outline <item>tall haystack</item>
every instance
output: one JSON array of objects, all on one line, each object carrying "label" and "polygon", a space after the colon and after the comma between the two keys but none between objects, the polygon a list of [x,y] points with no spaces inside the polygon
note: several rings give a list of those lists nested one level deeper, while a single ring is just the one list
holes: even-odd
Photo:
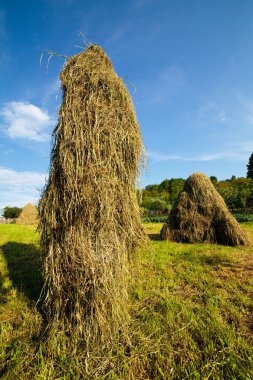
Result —
[{"label": "tall haystack", "polygon": [[214,243],[231,246],[244,245],[249,243],[247,236],[233,216],[229,212],[222,198],[216,190],[208,177],[200,173],[195,173],[186,180],[183,191],[174,205],[160,233],[162,240],[168,240],[186,243]]},{"label": "tall haystack", "polygon": [[40,203],[40,222],[41,244],[44,257],[44,274],[46,285],[46,298],[44,307],[47,313],[49,322],[49,331],[57,331],[84,342],[84,353],[110,346],[112,340],[123,330],[128,319],[127,306],[127,283],[128,261],[143,237],[143,233],[136,193],[136,180],[139,173],[139,165],[142,148],[142,139],[130,96],[122,80],[117,76],[109,59],[101,47],[93,45],[79,54],[69,59],[60,75],[63,92],[62,106],[59,112],[59,121],[54,133],[54,145],[52,150],[50,175]]},{"label": "tall haystack", "polygon": [[19,217],[16,220],[16,224],[37,225],[38,223],[38,213],[37,209],[33,204],[29,203],[22,209],[21,215],[20,213]]}]

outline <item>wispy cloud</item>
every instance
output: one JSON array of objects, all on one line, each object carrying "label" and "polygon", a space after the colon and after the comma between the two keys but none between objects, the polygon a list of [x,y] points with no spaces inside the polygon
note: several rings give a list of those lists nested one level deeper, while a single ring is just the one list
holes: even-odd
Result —
[{"label": "wispy cloud", "polygon": [[134,3],[134,8],[143,8],[141,7],[149,5],[155,2],[153,1],[155,0],[134,0],[133,5]]},{"label": "wispy cloud", "polygon": [[252,128],[253,122],[253,98],[249,97],[244,94],[240,92],[234,92],[230,94],[224,94],[214,97],[210,100],[207,101],[199,107],[197,114],[199,119],[203,121],[213,122],[226,124],[229,129],[229,133],[233,132],[233,127],[237,131],[240,127],[240,132],[242,135],[246,132],[251,132],[251,137],[253,132]]},{"label": "wispy cloud", "polygon": [[238,94],[239,103],[242,109],[242,114],[244,121],[245,122],[249,124],[252,128],[253,122],[253,99],[245,97],[242,93]]},{"label": "wispy cloud", "polygon": [[213,121],[223,123],[227,123],[229,120],[228,114],[226,110],[217,104],[213,101],[207,101],[198,111],[198,117],[201,119],[208,119],[209,121]]},{"label": "wispy cloud", "polygon": [[4,105],[0,110],[0,115],[3,121],[1,126],[4,131],[10,138],[15,139],[25,139],[34,141],[39,142],[44,142],[49,139],[49,135],[48,130],[51,126],[55,124],[55,120],[49,115],[47,111],[40,108],[39,107],[28,102],[19,102],[13,101],[4,104]]},{"label": "wispy cloud", "polygon": [[182,160],[183,158],[183,156],[179,155],[170,155],[158,153],[156,152],[148,151],[147,154],[149,160],[154,161],[167,161]]},{"label": "wispy cloud", "polygon": [[28,186],[39,187],[44,185],[46,176],[44,173],[32,172],[27,171],[21,172],[15,171],[15,170],[3,167],[0,167],[0,185],[15,186],[13,187]]},{"label": "wispy cloud", "polygon": [[25,171],[23,172],[16,171],[12,169],[4,167],[0,167],[0,209],[6,206],[6,205],[23,207],[27,202],[37,202],[40,192],[44,185],[46,180],[46,175],[43,173]]},{"label": "wispy cloud", "polygon": [[125,23],[119,27],[106,39],[105,44],[112,44],[119,41],[122,38],[126,35],[131,28],[131,22],[127,22]]},{"label": "wispy cloud", "polygon": [[245,153],[244,152],[248,154],[253,152],[253,141],[237,141],[235,142],[234,142],[227,144],[233,148],[231,149],[235,149],[239,152]]},{"label": "wispy cloud", "polygon": [[151,161],[155,162],[168,161],[194,161],[199,162],[204,161],[227,160],[234,160],[238,161],[247,159],[249,156],[249,154],[247,150],[239,152],[233,151],[226,151],[222,152],[210,153],[195,155],[167,155],[149,151],[148,153],[148,157]]},{"label": "wispy cloud", "polygon": [[12,153],[15,151],[12,149],[8,149],[4,151],[4,154],[7,155]]},{"label": "wispy cloud", "polygon": [[148,82],[144,89],[142,91],[145,95],[144,103],[149,104],[155,105],[168,102],[172,98],[178,94],[186,85],[187,87],[187,82],[184,74],[180,67],[173,65],[162,70],[158,76],[152,80]]},{"label": "wispy cloud", "polygon": [[54,105],[61,100],[61,96],[60,96],[62,92],[61,90],[61,86],[60,82],[56,77],[54,81],[52,81],[48,86],[47,84],[45,88],[43,91],[43,96],[41,100],[42,105],[47,108],[51,105],[52,107],[52,103]]}]

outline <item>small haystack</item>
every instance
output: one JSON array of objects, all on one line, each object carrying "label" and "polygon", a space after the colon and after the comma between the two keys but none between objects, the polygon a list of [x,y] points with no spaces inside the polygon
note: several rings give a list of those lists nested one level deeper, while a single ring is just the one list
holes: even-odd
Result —
[{"label": "small haystack", "polygon": [[63,100],[59,115],[59,122],[54,133],[54,146],[52,150],[50,175],[40,203],[40,222],[41,244],[44,257],[44,274],[46,285],[46,299],[44,307],[48,315],[49,329],[52,333],[60,331],[74,342],[83,342],[83,349],[89,358],[101,355],[101,350],[110,347],[112,341],[123,330],[128,319],[127,304],[127,288],[128,260],[143,237],[143,233],[136,191],[136,180],[139,173],[139,165],[142,148],[142,139],[130,96],[122,80],[117,76],[109,59],[100,46],[93,45],[81,53],[69,59],[60,75],[63,91]]},{"label": "small haystack", "polygon": [[214,243],[231,246],[244,245],[249,243],[247,236],[233,216],[229,212],[224,201],[213,185],[209,178],[203,174],[199,173],[195,173],[186,180],[183,191],[174,205],[170,213],[168,218],[163,227],[160,234],[162,240],[168,240],[186,243]]},{"label": "small haystack", "polygon": [[38,223],[38,213],[37,209],[33,204],[29,203],[23,208],[21,213],[19,217],[16,220],[16,224],[31,225],[37,225]]}]

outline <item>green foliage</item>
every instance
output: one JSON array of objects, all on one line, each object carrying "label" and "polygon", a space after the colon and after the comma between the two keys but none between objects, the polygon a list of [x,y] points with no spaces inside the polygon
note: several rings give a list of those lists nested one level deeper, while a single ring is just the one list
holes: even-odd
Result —
[{"label": "green foliage", "polygon": [[253,222],[253,214],[245,214],[235,213],[234,216],[238,222]]},{"label": "green foliage", "polygon": [[[143,191],[142,202],[142,207],[146,208],[151,211],[163,211],[165,212],[169,210],[174,201],[175,201],[182,190],[185,182],[182,178],[172,178],[171,180],[167,179],[163,181],[159,184],[150,185],[146,186]],[[158,200],[163,201],[158,203]]]},{"label": "green foliage", "polygon": [[143,201],[142,206],[147,209],[149,210],[162,211],[167,211],[167,204],[163,199],[157,198],[145,198]]},{"label": "green foliage", "polygon": [[248,178],[235,178],[234,176],[229,180],[221,181],[216,184],[216,188],[221,195],[225,201],[227,205],[230,210],[247,209],[250,205],[252,200],[253,194],[253,183],[252,179]]},{"label": "green foliage", "polygon": [[143,216],[143,219],[142,217],[143,222],[148,223],[161,223],[166,221],[168,217],[168,215],[152,215],[148,214],[147,216],[147,214]]},{"label": "green foliage", "polygon": [[252,153],[249,159],[249,162],[247,166],[247,178],[251,178],[253,181],[253,153]]},{"label": "green foliage", "polygon": [[22,210],[22,208],[6,206],[4,209],[3,216],[6,218],[18,218]]},{"label": "green foliage", "polygon": [[[210,178],[215,187],[223,198],[228,208],[233,212],[237,211],[237,212],[241,211],[246,212],[253,209],[253,180],[250,178],[237,178],[233,176],[229,179],[220,181],[219,182],[215,176],[211,176]],[[166,179],[159,184],[149,185],[143,190],[141,206],[150,211],[161,211],[166,209],[170,209],[172,205],[178,197],[183,188],[185,182],[182,178],[171,179]]]},{"label": "green foliage", "polygon": [[218,183],[218,180],[216,176],[210,176],[210,179],[211,181],[214,185]]}]

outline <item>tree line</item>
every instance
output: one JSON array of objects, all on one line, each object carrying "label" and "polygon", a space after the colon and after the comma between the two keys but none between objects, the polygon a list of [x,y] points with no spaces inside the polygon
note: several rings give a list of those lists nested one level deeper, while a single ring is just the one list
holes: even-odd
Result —
[{"label": "tree line", "polygon": [[[219,181],[215,176],[211,176],[210,179],[217,190],[224,200],[229,209],[233,212],[240,211],[240,212],[251,211],[253,210],[253,152],[249,159],[249,162],[247,166],[247,178],[241,177],[237,178],[233,176],[229,179]],[[147,185],[142,192],[142,200],[141,205],[144,211],[148,212],[155,211],[159,213],[165,213],[169,211],[180,193],[183,189],[185,181],[183,178],[173,178],[171,179],[166,179],[159,184]]]},{"label": "tree line", "polygon": [[[229,179],[219,181],[215,176],[211,176],[210,179],[217,190],[223,198],[229,209],[233,212],[237,211],[244,212],[249,210],[253,211],[253,154],[252,152],[247,167],[247,178],[241,177],[237,178],[233,176]],[[184,187],[185,180],[182,178],[173,178],[169,179],[166,179],[159,184],[154,184],[146,186],[142,191],[142,197],[141,206],[146,213],[153,211],[160,213],[164,213],[168,212]],[[16,218],[20,215],[22,208],[6,206],[4,209],[3,216],[7,218]]]},{"label": "tree line", "polygon": [[[209,177],[216,189],[223,198],[226,204],[231,211],[234,212],[238,211],[243,212],[250,210],[251,212],[253,209],[253,179],[241,177],[237,179],[234,175],[229,179],[220,181],[214,176]],[[165,213],[169,211],[183,189],[185,181],[183,178],[174,178],[170,179],[166,179],[159,184],[154,184],[146,186],[142,191],[142,197],[141,206],[146,213],[154,211],[158,213]],[[3,211],[3,216],[6,218],[16,218],[20,215],[22,208],[6,206]]]},{"label": "tree line", "polygon": [[[243,177],[237,178],[233,176],[229,179],[219,181],[215,176],[211,176],[210,178],[217,191],[218,191],[231,211],[246,211],[253,208],[253,180],[250,178],[245,178]],[[142,203],[141,205],[145,211],[168,212],[180,193],[183,189],[185,181],[183,178],[174,178],[170,179],[166,179],[159,184],[155,184],[146,186],[142,193]]]},{"label": "tree line", "polygon": [[[229,209],[233,212],[238,211],[242,211],[253,210],[253,179],[241,177],[237,179],[234,175],[229,179],[218,181],[215,176],[211,176],[210,178],[213,184],[224,200]],[[170,179],[166,179],[159,184],[154,184],[146,186],[142,191],[142,196],[141,207],[147,212],[155,211],[159,213],[165,213],[169,211],[183,189],[185,181],[183,178],[174,178]],[[22,208],[6,206],[3,211],[3,216],[6,218],[16,218],[20,215]]]}]

